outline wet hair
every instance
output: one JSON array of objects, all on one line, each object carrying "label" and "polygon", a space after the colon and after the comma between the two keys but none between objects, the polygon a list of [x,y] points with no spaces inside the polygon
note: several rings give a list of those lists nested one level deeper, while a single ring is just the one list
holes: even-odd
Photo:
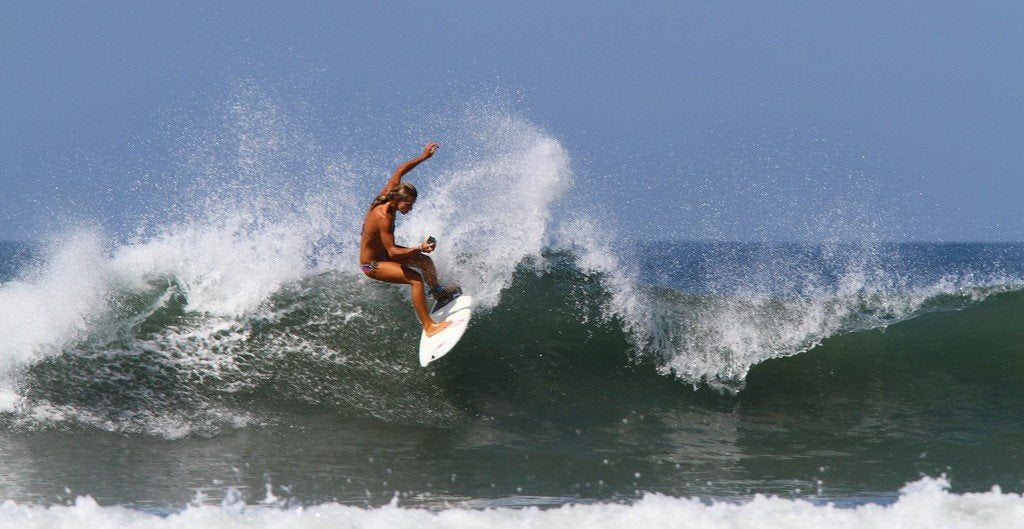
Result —
[{"label": "wet hair", "polygon": [[402,182],[395,186],[385,193],[378,196],[373,202],[371,207],[375,207],[381,204],[389,202],[395,199],[408,200],[417,198],[417,190],[411,183]]}]

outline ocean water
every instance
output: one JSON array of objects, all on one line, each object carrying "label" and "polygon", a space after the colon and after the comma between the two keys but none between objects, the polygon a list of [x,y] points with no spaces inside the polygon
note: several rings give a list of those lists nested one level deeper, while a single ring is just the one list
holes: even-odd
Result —
[{"label": "ocean water", "polygon": [[244,148],[194,157],[212,181],[163,214],[145,218],[132,236],[112,235],[92,224],[58,230],[41,242],[0,242],[0,526],[183,527],[523,527],[633,527],[639,525],[713,527],[1024,527],[1024,244],[843,242],[642,242],[606,226],[598,209],[575,210],[564,205],[576,186],[568,151],[554,138],[522,119],[493,115],[451,147],[459,161],[420,184],[422,199],[397,228],[400,241],[435,235],[441,243],[434,256],[444,278],[458,282],[480,302],[472,325],[453,353],[423,370],[416,361],[417,327],[406,289],[367,280],[356,268],[356,233],[365,205],[359,171],[317,162],[298,169],[281,135],[244,133]]}]

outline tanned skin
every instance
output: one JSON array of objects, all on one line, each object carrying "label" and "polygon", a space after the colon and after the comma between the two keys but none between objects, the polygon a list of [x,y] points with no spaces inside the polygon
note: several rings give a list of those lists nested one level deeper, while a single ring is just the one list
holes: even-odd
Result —
[{"label": "tanned skin", "polygon": [[[434,322],[429,314],[423,282],[431,287],[437,286],[438,282],[435,265],[427,255],[435,249],[436,244],[421,243],[418,247],[412,248],[396,245],[394,238],[394,228],[396,213],[408,214],[414,206],[415,198],[408,200],[396,199],[370,208],[365,217],[360,246],[360,263],[378,262],[378,266],[366,274],[371,278],[392,283],[407,284],[411,286],[413,306],[427,336],[433,336],[447,327],[451,322]],[[440,145],[430,141],[425,147],[421,155],[400,165],[377,196],[383,195],[399,184],[402,178],[419,164],[432,156]],[[406,265],[420,269],[421,274]]]}]

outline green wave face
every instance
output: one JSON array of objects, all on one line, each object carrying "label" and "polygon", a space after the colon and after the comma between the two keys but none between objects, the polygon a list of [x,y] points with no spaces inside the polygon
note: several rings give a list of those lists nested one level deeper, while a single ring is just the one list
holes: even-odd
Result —
[{"label": "green wave face", "polygon": [[[733,380],[727,391],[679,375],[668,367],[682,355],[730,354],[722,341],[687,350],[701,343],[688,336],[679,341],[672,333],[706,329],[700,317],[719,318],[740,309],[778,312],[783,323],[793,310],[786,299],[752,302],[691,295],[651,287],[643,291],[653,324],[673,325],[665,343],[645,342],[622,317],[608,308],[615,298],[602,274],[580,270],[571,254],[555,253],[542,263],[522,263],[496,307],[481,311],[453,354],[427,370],[417,366],[416,347],[419,331],[405,290],[344,273],[323,273],[289,284],[270,297],[259,312],[241,317],[221,317],[192,312],[173,278],[153,279],[146,288],[120,292],[110,314],[72,347],[32,365],[21,383],[27,401],[69,410],[74,420],[129,431],[146,431],[156,415],[176,417],[194,433],[213,433],[234,425],[270,420],[274,410],[308,409],[399,424],[455,426],[486,415],[612,417],[631,407],[698,401],[711,394],[745,403],[785,394],[829,402],[864,396],[866,386],[897,395],[910,390],[925,404],[948,390],[950,384],[967,381],[993,388],[1019,388],[1022,291],[1010,289],[946,292],[923,298],[899,317],[872,307],[846,312],[830,336],[809,335],[793,349],[766,358]],[[682,313],[688,320],[670,319]]]}]

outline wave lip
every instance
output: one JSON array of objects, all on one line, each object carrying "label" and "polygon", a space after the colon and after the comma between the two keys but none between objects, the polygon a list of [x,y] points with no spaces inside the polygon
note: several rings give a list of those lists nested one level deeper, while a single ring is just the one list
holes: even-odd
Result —
[{"label": "wave lip", "polygon": [[82,333],[87,331],[95,316],[108,308],[106,296],[110,272],[105,265],[104,250],[98,236],[88,232],[78,232],[59,245],[55,245],[47,251],[49,256],[46,268],[27,270],[21,279],[0,284],[0,377],[3,384],[10,384],[7,378],[11,373],[54,351],[60,350]]},{"label": "wave lip", "polygon": [[450,508],[438,511],[400,507],[397,497],[388,505],[380,508],[364,508],[331,503],[302,507],[283,507],[268,487],[266,499],[256,506],[245,505],[237,494],[228,496],[221,505],[191,505],[180,511],[162,515],[119,506],[104,507],[88,496],[79,496],[72,505],[45,507],[8,501],[0,505],[0,525],[30,529],[63,526],[107,527],[120,529],[137,528],[276,527],[311,528],[344,525],[348,527],[436,528],[489,527],[496,529],[526,527],[551,527],[574,528],[680,527],[680,520],[686,520],[686,527],[698,529],[782,527],[803,528],[894,528],[909,529],[943,527],[968,529],[998,527],[1007,529],[1024,528],[1024,496],[1003,492],[995,485],[989,492],[952,494],[947,479],[925,477],[902,488],[896,502],[886,505],[871,503],[848,507],[758,495],[746,502],[704,501],[698,498],[681,498],[649,493],[634,503],[569,504],[550,509],[501,507],[482,509]]},{"label": "wave lip", "polygon": [[991,249],[985,245],[847,244],[840,245],[818,244],[760,243],[740,244],[687,243],[653,249],[642,245],[638,250],[665,256],[662,263],[645,263],[648,273],[626,287],[642,301],[628,305],[616,302],[615,306],[633,308],[617,311],[625,321],[639,356],[655,361],[660,372],[696,386],[705,385],[732,392],[743,389],[749,369],[768,360],[803,354],[836,336],[887,327],[928,313],[960,310],[976,304],[992,296],[1024,290],[1024,272],[1021,268],[1022,245],[1002,245]]}]

